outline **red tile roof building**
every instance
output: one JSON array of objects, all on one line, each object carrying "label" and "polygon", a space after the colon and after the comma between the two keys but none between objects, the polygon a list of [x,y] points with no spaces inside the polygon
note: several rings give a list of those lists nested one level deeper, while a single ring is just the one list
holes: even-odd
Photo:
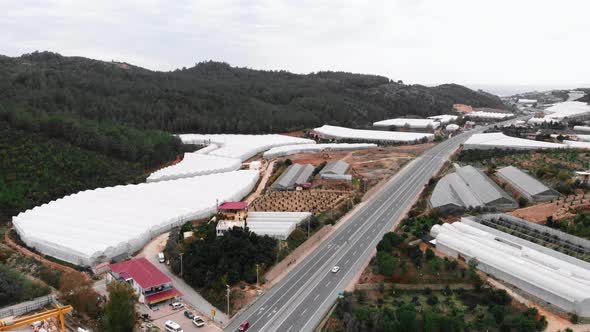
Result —
[{"label": "red tile roof building", "polygon": [[224,202],[223,204],[219,205],[218,209],[221,211],[232,210],[236,211],[239,210],[245,210],[247,207],[247,203],[245,202]]},{"label": "red tile roof building", "polygon": [[172,280],[146,259],[144,258],[138,258],[118,263],[110,264],[110,271],[107,277],[107,283],[116,280],[127,282],[138,294],[140,303],[153,304],[183,295],[175,289],[172,284]]}]

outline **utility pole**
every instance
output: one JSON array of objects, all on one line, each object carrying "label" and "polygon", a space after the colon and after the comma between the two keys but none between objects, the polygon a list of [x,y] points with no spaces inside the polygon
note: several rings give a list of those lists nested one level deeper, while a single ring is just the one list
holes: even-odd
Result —
[{"label": "utility pole", "polygon": [[226,285],[227,289],[227,316],[230,317],[230,286],[228,285]]},{"label": "utility pole", "polygon": [[185,253],[181,253],[179,254],[180,258],[180,276],[182,279],[183,275],[183,254]]},{"label": "utility pole", "polygon": [[255,264],[256,268],[256,274],[257,286],[259,286],[259,264],[257,263]]}]

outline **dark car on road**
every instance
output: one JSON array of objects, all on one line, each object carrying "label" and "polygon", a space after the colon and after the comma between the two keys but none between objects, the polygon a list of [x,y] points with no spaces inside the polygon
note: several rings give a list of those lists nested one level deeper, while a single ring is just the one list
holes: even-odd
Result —
[{"label": "dark car on road", "polygon": [[184,316],[187,317],[187,318],[192,320],[195,316],[193,312],[188,310],[187,310],[185,311],[184,312]]}]

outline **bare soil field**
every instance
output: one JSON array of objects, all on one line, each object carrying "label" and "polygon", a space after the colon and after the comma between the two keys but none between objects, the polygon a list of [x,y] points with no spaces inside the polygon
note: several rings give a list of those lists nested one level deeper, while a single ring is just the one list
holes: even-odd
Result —
[{"label": "bare soil field", "polygon": [[571,195],[567,197],[563,197],[553,202],[545,203],[524,208],[518,209],[510,213],[512,215],[532,222],[543,223],[550,217],[557,221],[575,217],[575,210],[586,210],[590,209],[590,193],[579,192],[574,195]]},{"label": "bare soil field", "polygon": [[343,200],[350,196],[352,192],[344,191],[318,190],[306,190],[304,191],[277,191],[269,192],[255,200],[252,204],[251,210],[256,211],[268,211],[311,212],[315,214],[328,210],[337,205]]}]

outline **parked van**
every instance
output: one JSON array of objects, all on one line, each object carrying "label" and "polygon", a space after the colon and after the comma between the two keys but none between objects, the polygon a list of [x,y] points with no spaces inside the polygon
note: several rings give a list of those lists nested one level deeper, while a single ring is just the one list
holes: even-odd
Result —
[{"label": "parked van", "polygon": [[163,252],[159,252],[158,255],[158,260],[160,263],[164,263],[165,261],[165,257]]},{"label": "parked van", "polygon": [[165,330],[169,332],[183,332],[183,330],[178,323],[170,320],[165,322]]}]

